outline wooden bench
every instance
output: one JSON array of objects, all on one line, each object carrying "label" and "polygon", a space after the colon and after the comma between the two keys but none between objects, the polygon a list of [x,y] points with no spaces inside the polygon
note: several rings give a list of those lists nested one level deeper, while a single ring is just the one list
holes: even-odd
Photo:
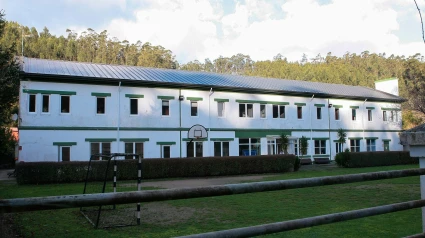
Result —
[{"label": "wooden bench", "polygon": [[330,159],[326,157],[327,158],[314,158],[314,163],[317,164],[328,164],[330,163]]},{"label": "wooden bench", "polygon": [[312,164],[312,160],[309,158],[302,158],[304,159],[300,159],[300,164],[303,165],[311,165]]}]

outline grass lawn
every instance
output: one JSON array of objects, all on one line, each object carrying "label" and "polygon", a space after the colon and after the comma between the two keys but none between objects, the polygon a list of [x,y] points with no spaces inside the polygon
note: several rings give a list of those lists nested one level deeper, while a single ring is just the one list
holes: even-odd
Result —
[{"label": "grass lawn", "polygon": [[[319,187],[218,197],[192,199],[150,203],[142,204],[142,224],[138,226],[108,229],[94,229],[90,223],[80,214],[79,209],[69,209],[50,211],[31,212],[14,214],[15,220],[22,234],[26,237],[170,237],[277,222],[326,214],[420,199],[419,176],[405,178]],[[270,235],[265,237],[399,237],[416,234],[422,232],[420,208],[411,210],[303,229]],[[32,185],[28,186],[20,186],[0,181],[0,198],[10,198],[78,194],[82,192],[83,184]],[[267,180],[291,179],[378,171],[417,168],[418,164],[405,166],[392,166],[354,169],[317,167],[318,169],[304,169],[298,172],[284,174],[267,178]],[[119,187],[119,191],[130,190],[135,190],[135,186]]]}]

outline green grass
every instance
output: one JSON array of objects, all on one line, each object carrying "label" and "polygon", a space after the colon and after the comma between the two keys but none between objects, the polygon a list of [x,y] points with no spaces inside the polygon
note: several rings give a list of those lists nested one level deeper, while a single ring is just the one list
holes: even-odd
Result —
[{"label": "green grass", "polygon": [[[239,195],[181,200],[143,204],[146,213],[142,217],[142,225],[129,227],[109,229],[94,229],[85,218],[81,216],[78,209],[69,209],[50,211],[29,212],[16,214],[16,220],[22,233],[27,237],[169,237],[257,225],[364,208],[412,200],[420,199],[419,176],[404,178],[338,185]],[[269,235],[265,237],[399,237],[421,233],[421,209],[411,210],[366,218]],[[81,193],[84,184],[35,185],[21,186],[4,183],[0,183],[0,198],[9,198],[60,195]],[[417,165],[408,165],[353,169],[341,168],[312,167],[296,172],[268,177],[267,180],[290,179],[402,169],[417,168]],[[118,189],[135,190],[132,186]]]}]

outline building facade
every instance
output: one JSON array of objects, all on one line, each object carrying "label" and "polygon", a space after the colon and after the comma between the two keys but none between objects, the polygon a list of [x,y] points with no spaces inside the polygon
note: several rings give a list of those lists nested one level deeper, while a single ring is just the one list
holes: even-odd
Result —
[{"label": "building facade", "polygon": [[[228,75],[209,73],[59,61],[23,58],[20,91],[19,160],[24,161],[86,161],[95,153],[140,153],[145,158],[165,158],[281,154],[280,136],[285,133],[289,139],[288,152],[299,155],[299,138],[305,136],[310,140],[307,154],[301,156],[310,158],[325,157],[333,159],[340,148],[337,142],[337,130],[341,128],[347,133],[347,142],[343,147],[355,151],[403,150],[398,138],[401,127],[401,104],[404,100],[398,96],[364,87]],[[207,137],[189,142],[188,129],[197,124],[204,126],[208,133]],[[387,84],[394,87],[394,80],[378,82],[381,88]]]}]

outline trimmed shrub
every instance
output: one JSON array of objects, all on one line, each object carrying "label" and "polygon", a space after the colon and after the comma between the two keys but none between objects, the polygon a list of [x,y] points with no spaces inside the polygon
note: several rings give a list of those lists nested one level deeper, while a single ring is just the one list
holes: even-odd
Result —
[{"label": "trimmed shrub", "polygon": [[338,154],[335,159],[338,165],[340,166],[353,168],[358,167],[388,166],[391,165],[414,164],[418,164],[418,158],[410,157],[409,151],[379,151],[377,152],[346,152]]},{"label": "trimmed shrub", "polygon": [[300,169],[301,165],[301,161],[297,155],[295,158],[294,169],[294,171],[298,171]]},{"label": "trimmed shrub", "polygon": [[[296,159],[295,155],[276,155],[270,156],[249,156],[227,157],[180,158],[162,159],[143,159],[142,164],[142,179],[148,179],[190,177],[221,176],[228,175],[260,174],[265,173],[277,173],[294,171]],[[17,183],[22,184],[66,183],[71,182],[81,182],[85,181],[88,169],[89,161],[83,162],[75,161],[77,162],[29,162],[21,163],[16,166],[17,176]],[[117,180],[137,180],[137,160],[117,160]],[[107,161],[92,161],[89,181],[103,181],[108,163]],[[107,173],[107,180],[112,181],[113,175],[113,161],[111,161]]]}]

